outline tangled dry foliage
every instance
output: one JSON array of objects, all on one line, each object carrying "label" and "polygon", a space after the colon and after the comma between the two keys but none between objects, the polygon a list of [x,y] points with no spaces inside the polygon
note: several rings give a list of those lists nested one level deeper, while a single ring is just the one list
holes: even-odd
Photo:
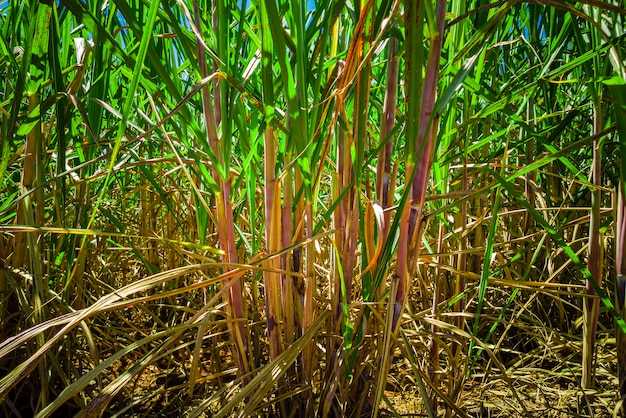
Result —
[{"label": "tangled dry foliage", "polygon": [[364,0],[360,1],[97,0],[0,1],[0,415],[9,417],[236,416],[301,417],[453,416],[492,417],[620,417],[620,397],[626,396],[626,256],[626,185],[626,77],[623,1]]},{"label": "tangled dry foliage", "polygon": [[[97,373],[81,390],[79,395],[67,400],[56,413],[60,416],[79,411],[101,394],[102,389],[139,364],[178,327],[182,332],[159,356],[151,360],[140,373],[124,383],[111,402],[104,416],[168,416],[198,412],[198,416],[213,416],[239,388],[226,318],[218,303],[209,312],[203,325],[207,327],[199,346],[195,327],[181,327],[207,300],[210,289],[195,290],[207,276],[196,273],[161,286],[158,290],[138,293],[138,298],[103,310],[88,321],[88,328],[81,327],[70,333],[56,349],[52,362],[60,366],[66,381],[51,382],[48,391],[59,393],[81,376]],[[470,360],[446,351],[440,354],[440,368],[437,372],[438,408],[440,415],[450,411],[455,416],[612,416],[616,401],[617,365],[614,332],[601,325],[597,345],[596,389],[581,406],[580,367],[582,342],[580,336],[580,307],[575,305],[577,296],[571,295],[572,303],[555,300],[554,294],[541,298],[537,289],[530,289],[520,294],[510,310],[511,318],[498,320],[498,301],[505,302],[512,293],[505,288],[488,289],[487,299],[494,303],[493,313],[486,312],[482,319],[497,322],[506,330],[495,334],[497,344],[485,348],[492,352],[481,357],[468,375],[456,365],[466,365]],[[429,326],[431,315],[415,291],[403,320],[403,330],[386,385],[381,413],[393,416],[428,416],[418,385],[434,385],[424,373],[433,368],[427,355],[432,334]],[[119,247],[102,253],[114,255],[108,260],[99,253],[92,253],[88,259],[89,270],[86,275],[93,302],[126,284],[131,284],[139,278],[150,277],[144,266],[126,254],[128,248]],[[3,405],[5,416],[28,416],[40,389],[36,378],[31,376],[12,389]],[[260,368],[267,362],[268,353],[263,312],[250,312],[253,357]],[[3,330],[9,336],[28,330],[26,313],[19,306],[16,293],[12,293],[7,305],[10,315]],[[436,336],[449,351],[455,347],[465,354],[470,336],[452,328],[442,328]],[[280,387],[278,382],[253,413],[265,416],[274,415]],[[4,373],[28,358],[27,346],[23,346],[3,358]],[[28,300],[31,277],[21,272],[12,274],[15,281],[22,280],[20,299]],[[318,353],[317,385],[322,385],[325,358],[321,349]],[[163,297],[163,293],[178,289],[184,292],[172,297]],[[190,397],[190,379],[195,372],[195,392]],[[51,312],[62,309],[52,299],[49,303]],[[317,340],[340,337],[324,332]],[[320,296],[316,302],[321,306],[329,302]],[[254,297],[250,288],[248,295],[252,307]],[[599,323],[611,323],[604,314]],[[262,292],[257,295],[257,303],[262,303]],[[97,370],[97,364],[105,365],[105,369]],[[144,346],[132,346],[139,340]]]},{"label": "tangled dry foliage", "polygon": [[[531,287],[521,290],[510,309],[508,318],[497,318],[513,290],[495,282],[486,292],[491,305],[482,318],[488,325],[497,322],[502,326],[484,352],[468,374],[467,342],[472,337],[451,326],[441,328],[437,335],[443,348],[435,387],[426,372],[433,369],[429,356],[432,315],[417,290],[413,292],[407,310],[383,397],[380,416],[429,416],[418,386],[425,385],[427,393],[438,393],[438,415],[507,417],[538,416],[560,417],[581,416],[614,416],[617,380],[614,330],[600,326],[597,346],[596,389],[581,405],[580,370],[581,352],[580,296],[571,290],[561,295]],[[201,325],[206,327],[201,343],[197,344],[197,326],[182,326],[210,299],[211,287],[202,284],[212,272],[206,267],[198,271],[169,280],[161,280],[158,287],[137,293],[134,298],[102,310],[87,321],[88,328],[81,326],[67,336],[57,349],[58,357],[51,360],[63,366],[68,380],[51,383],[50,390],[59,392],[82,376],[92,374],[98,364],[107,363],[103,369],[81,388],[79,395],[69,399],[53,415],[66,416],[80,412],[102,393],[103,389],[140,364],[142,371],[124,383],[110,401],[105,416],[215,416],[240,388],[241,380],[237,378],[226,316],[218,302],[208,312]],[[86,287],[90,289],[91,304],[150,275],[128,247],[122,247],[110,238],[107,243],[93,248],[87,259]],[[28,416],[38,394],[36,379],[26,379],[13,389],[3,404],[6,416]],[[257,367],[264,367],[269,354],[263,310],[250,310],[250,332]],[[274,416],[280,397],[280,379],[264,396],[264,400],[251,412],[255,416]],[[163,262],[175,258],[181,262],[189,255],[178,249],[158,248],[155,257]],[[8,322],[15,328],[3,328],[11,335],[18,334],[26,320],[24,310],[17,308]],[[263,305],[262,289],[247,288],[248,306]],[[13,278],[22,282],[20,299],[28,297],[30,278],[25,273],[15,272]],[[17,364],[28,357],[25,347],[5,358],[4,365]],[[319,350],[316,383],[322,385],[325,358]],[[420,271],[429,283],[432,267],[422,263]],[[168,348],[142,365],[146,358],[163,344]],[[316,297],[319,306],[327,305],[328,301],[321,294]],[[320,333],[318,340],[340,337],[327,333]],[[173,341],[168,339],[174,329],[181,331]],[[195,380],[195,391],[190,395],[190,378]],[[321,292],[330,285],[319,283]],[[609,323],[604,314],[599,324]],[[457,315],[443,313],[440,319]],[[365,344],[376,337],[367,335]]]}]

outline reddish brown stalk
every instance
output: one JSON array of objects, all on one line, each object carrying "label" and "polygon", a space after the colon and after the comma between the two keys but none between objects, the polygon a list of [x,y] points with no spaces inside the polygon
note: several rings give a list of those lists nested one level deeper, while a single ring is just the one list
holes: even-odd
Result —
[{"label": "reddish brown stalk", "polygon": [[[340,77],[339,86],[344,92],[355,75],[356,77],[353,126],[350,132],[345,135],[345,141],[340,140],[338,148],[338,172],[340,180],[340,193],[350,187],[341,203],[342,223],[336,223],[337,227],[342,229],[339,255],[341,259],[345,292],[340,287],[337,289],[342,296],[338,307],[344,303],[351,304],[353,271],[356,263],[356,246],[359,233],[359,197],[360,173],[355,173],[352,154],[356,155],[355,159],[360,159],[365,135],[369,92],[369,87],[371,82],[370,63],[367,49],[370,42],[370,26],[369,22],[372,18],[374,2],[369,0],[363,4],[355,31],[353,40],[350,45],[345,68]],[[343,101],[339,100],[341,107],[336,109],[343,111]],[[337,309],[337,315],[341,314],[341,309]]]},{"label": "reddish brown stalk", "polygon": [[[401,229],[398,251],[398,263],[397,274],[399,278],[398,289],[395,304],[393,322],[393,329],[396,333],[410,286],[410,279],[414,274],[421,238],[423,209],[432,162],[433,148],[437,135],[438,117],[433,115],[434,106],[436,99],[437,85],[442,44],[442,39],[446,5],[446,0],[438,0],[436,14],[439,33],[432,35],[431,39],[425,77],[422,92],[422,100],[420,110],[419,129],[415,147],[416,156],[419,156],[411,189],[411,204],[406,206],[402,215],[402,224],[406,226]],[[415,22],[408,20],[405,25],[414,25]]]},{"label": "reddish brown stalk", "polygon": [[[276,142],[273,129],[268,126],[265,130],[265,226],[267,249],[268,254],[276,254],[279,250],[282,237],[280,233],[280,214],[280,184],[275,176],[276,152]],[[266,263],[267,269],[264,273],[267,323],[270,351],[270,359],[275,359],[282,351],[282,339],[280,325],[282,318],[282,306],[281,275],[275,272],[280,269],[280,260],[275,257],[270,257]]]},{"label": "reddish brown stalk", "polygon": [[[588,252],[588,269],[598,286],[602,286],[602,251],[600,231],[600,205],[601,165],[601,149],[599,145],[599,139],[595,139],[593,143],[592,178],[593,189],[591,193],[591,207]],[[594,386],[593,374],[593,360],[600,304],[600,298],[585,298],[584,304],[583,343],[583,358],[582,385],[583,389],[590,389]],[[601,114],[600,107],[598,103],[594,111],[594,133],[601,132]],[[597,294],[588,280],[587,283],[587,294],[592,295]]]},{"label": "reddish brown stalk", "polygon": [[[436,12],[437,32],[430,34],[430,43],[425,76],[420,90],[421,76],[421,56],[409,48],[420,48],[422,27],[419,12],[420,2],[414,1],[406,5],[405,13],[406,45],[405,49],[407,104],[408,113],[416,112],[417,119],[411,115],[407,116],[407,135],[418,135],[414,138],[407,138],[410,153],[407,157],[406,173],[412,183],[407,185],[411,194],[401,213],[400,230],[397,254],[397,264],[396,275],[392,284],[392,292],[389,309],[384,351],[380,363],[380,373],[376,390],[369,402],[376,415],[390,364],[390,360],[393,336],[398,334],[402,316],[412,280],[415,274],[421,239],[424,226],[423,217],[423,210],[430,173],[439,120],[438,116],[433,114],[436,98],[446,5],[446,0],[437,0]],[[430,348],[437,351],[436,345]],[[433,334],[437,331],[434,327]],[[416,96],[421,93],[421,97]]]},{"label": "reddish brown stalk", "polygon": [[[217,168],[213,166],[211,171],[220,191],[216,195],[217,215],[216,219],[219,241],[224,252],[223,261],[230,263],[237,263],[237,257],[233,216],[230,200],[231,191],[230,178],[222,178]],[[241,281],[241,277],[236,276],[231,280],[235,281],[228,289],[228,310],[233,321],[229,321],[231,336],[235,346],[235,360],[238,370],[238,375],[243,376],[248,372],[249,364],[247,357],[247,339],[245,327],[246,321],[246,315],[243,303]],[[204,117],[209,144],[218,162],[223,164],[225,157],[222,152],[221,141],[217,133],[216,118],[210,95],[210,85],[205,85],[201,91]],[[208,76],[207,62],[201,40],[198,38],[197,49],[200,71],[203,78]],[[195,22],[199,30],[201,21],[197,1],[193,1]],[[225,268],[223,272],[227,272],[229,268]]]},{"label": "reddish brown stalk", "polygon": [[[284,338],[286,347],[290,345],[296,340],[295,322],[294,295],[292,282],[294,277],[289,274],[291,267],[289,265],[290,258],[288,254],[281,255],[281,268],[284,272],[281,277],[282,292],[284,296]],[[286,248],[290,246],[293,233],[292,208],[293,204],[293,175],[292,171],[288,171],[284,176],[283,197],[283,203],[281,209],[281,216],[280,220],[281,228],[281,248]]]},{"label": "reddish brown stalk", "polygon": [[[398,48],[398,39],[392,35],[389,41],[389,53],[387,73],[387,85],[383,110],[383,122],[381,126],[380,137],[385,143],[384,147],[380,150],[378,158],[376,183],[377,191],[377,195],[381,205],[384,210],[390,207],[392,202],[390,198],[394,195],[391,182],[392,177],[391,168],[391,158],[393,142],[390,136],[395,124],[398,78],[399,61]],[[383,236],[378,239],[385,241],[390,227],[391,211],[385,211]]]},{"label": "reddish brown stalk", "polygon": [[[305,207],[305,227],[306,237],[308,241],[305,248],[305,258],[306,264],[303,266],[304,270],[304,289],[303,306],[302,335],[310,327],[314,320],[313,297],[314,296],[315,284],[314,276],[315,272],[315,257],[314,259],[315,250],[313,242],[310,240],[313,236],[313,222],[312,218],[313,212],[312,204],[308,203]],[[311,341],[305,348],[305,353],[303,356],[303,365],[305,380],[310,380],[312,369],[312,354],[313,344]]]},{"label": "reddish brown stalk", "polygon": [[[352,271],[354,264],[354,251],[356,247],[356,239],[358,231],[358,197],[354,189],[347,192],[338,206],[334,218],[334,224],[338,231],[336,241],[339,248],[339,255],[344,276],[345,294],[343,294],[338,274],[335,274],[335,279],[333,301],[335,309],[335,322],[339,319],[341,312],[342,296],[350,303]],[[362,7],[358,23],[354,31],[354,36],[350,44],[343,68],[339,67],[340,73],[337,79],[337,94],[333,116],[332,126],[335,125],[340,114],[345,113],[344,102],[344,97],[348,88],[361,73],[358,71],[363,55],[363,44],[364,30],[373,2],[369,1]],[[354,169],[351,156],[351,148],[355,146],[355,131],[351,135],[340,129],[338,133],[336,181],[338,182],[335,196],[339,196],[353,183],[354,175]],[[364,82],[359,78],[356,83]],[[358,115],[356,108],[354,114]],[[369,78],[365,82],[369,84]],[[358,98],[356,106],[358,107]]]},{"label": "reddish brown stalk", "polygon": [[[616,264],[616,291],[617,307],[623,318],[626,313],[626,232],[626,200],[624,194],[624,185],[621,181],[618,187],[617,193],[616,216],[615,230]],[[619,395],[623,400],[626,395],[626,337],[619,326],[617,326],[617,352],[619,387]],[[623,413],[626,412],[626,408],[623,408]]]},{"label": "reddish brown stalk", "polygon": [[[218,127],[221,123],[221,111],[220,88],[220,83],[222,82],[219,78],[213,79],[213,88],[214,100],[215,104],[214,113],[216,124]],[[217,12],[212,13],[212,24],[214,33],[218,33],[218,16]],[[212,68],[215,73],[219,70],[219,66],[217,62],[214,62]],[[216,2],[217,1],[213,1],[213,5],[214,9],[217,9]],[[197,9],[196,4],[194,1],[194,13]],[[196,22],[198,22],[198,17],[196,14]]]},{"label": "reddish brown stalk", "polygon": [[[371,1],[363,2],[360,12],[359,19],[353,33],[344,64],[338,66],[339,74],[336,81],[337,87],[329,137],[334,134],[339,117],[343,117],[348,127],[337,129],[337,140],[336,169],[333,180],[333,196],[337,199],[341,198],[333,215],[333,223],[337,231],[335,235],[336,257],[333,267],[333,281],[331,285],[331,302],[334,315],[332,326],[333,332],[339,334],[350,319],[343,316],[352,299],[353,274],[356,263],[357,242],[359,235],[359,195],[361,174],[356,167],[363,158],[363,150],[366,134],[367,109],[371,79],[368,49],[371,23],[375,2]],[[329,411],[333,403],[344,404],[343,399],[346,395],[344,381],[343,347],[340,339],[332,339],[327,352],[332,382],[324,395],[323,414]],[[355,83],[354,119],[348,119],[344,103],[346,92]],[[353,341],[344,341],[349,344]]]},{"label": "reddish brown stalk", "polygon": [[[337,177],[339,182],[338,195],[344,192],[346,188],[352,187],[344,196],[342,201],[338,204],[335,219],[335,226],[338,230],[337,244],[339,249],[338,255],[342,266],[335,264],[336,272],[335,288],[333,301],[335,310],[335,323],[336,331],[339,331],[340,319],[344,302],[350,304],[352,289],[352,272],[354,267],[358,226],[358,203],[353,183],[354,179],[354,170],[351,158],[351,149],[354,145],[353,138],[340,129],[337,154]],[[343,276],[343,286],[340,278],[339,267]]]}]

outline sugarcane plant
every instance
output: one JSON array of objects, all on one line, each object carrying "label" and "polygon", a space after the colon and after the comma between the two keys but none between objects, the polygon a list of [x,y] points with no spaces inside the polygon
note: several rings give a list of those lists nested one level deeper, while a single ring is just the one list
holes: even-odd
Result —
[{"label": "sugarcane plant", "polygon": [[[624,227],[626,113],[623,6],[619,1],[296,0],[54,1],[0,1],[0,408],[5,415],[46,417],[65,412],[89,417],[113,414],[150,415],[155,409],[192,416],[379,416],[384,413],[424,413],[430,416],[589,414],[607,406],[618,411],[626,397]],[[607,389],[615,376],[620,388]]]}]

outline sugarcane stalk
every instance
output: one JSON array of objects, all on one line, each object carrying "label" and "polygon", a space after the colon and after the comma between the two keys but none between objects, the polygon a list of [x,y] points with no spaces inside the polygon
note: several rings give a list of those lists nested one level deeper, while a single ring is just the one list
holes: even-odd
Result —
[{"label": "sugarcane stalk", "polygon": [[[602,254],[600,228],[600,210],[601,160],[601,150],[599,140],[595,139],[593,145],[592,176],[592,183],[594,187],[591,193],[591,204],[588,259],[588,269],[599,287],[602,283]],[[594,369],[593,364],[600,303],[600,298],[589,297],[584,300],[583,311],[583,342],[582,385],[583,389],[591,389],[594,385]],[[601,113],[598,105],[594,113],[594,132],[600,132]],[[595,296],[596,293],[588,280],[586,290],[588,295]]]},{"label": "sugarcane stalk", "polygon": [[[626,203],[623,180],[622,179],[616,191],[617,196],[615,230],[616,268],[616,306],[624,319],[626,316]],[[626,398],[626,335],[620,327],[616,325],[616,336],[619,390],[619,396],[623,403]],[[622,404],[622,416],[626,415],[626,409]]]},{"label": "sugarcane stalk", "polygon": [[[223,261],[227,263],[237,263],[237,256],[231,199],[231,189],[229,173],[221,174],[217,167],[213,164],[212,171],[219,189],[216,196],[217,215],[216,219],[219,241],[224,252]],[[229,323],[229,328],[235,348],[235,360],[239,376],[245,375],[249,370],[249,365],[246,329],[246,314],[243,304],[241,277],[237,275],[230,280],[235,282],[228,286],[228,312],[232,319]],[[204,119],[207,131],[208,142],[219,164],[224,167],[228,166],[221,142],[223,140],[218,136],[217,127],[218,116],[212,103],[210,85],[206,84],[202,89],[201,93]],[[203,78],[208,77],[208,69],[202,39],[196,39],[197,51],[200,71]],[[196,28],[200,28],[201,20],[197,1],[193,0],[194,14]],[[229,268],[223,268],[224,272],[228,272]]]}]

